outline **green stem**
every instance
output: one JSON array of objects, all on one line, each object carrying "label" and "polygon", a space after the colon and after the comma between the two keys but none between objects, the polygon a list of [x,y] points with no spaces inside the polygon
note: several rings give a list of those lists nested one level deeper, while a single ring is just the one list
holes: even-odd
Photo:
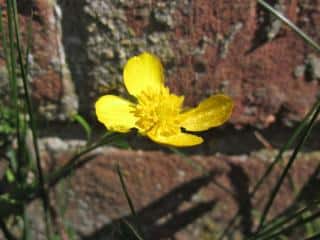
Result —
[{"label": "green stem", "polygon": [[320,211],[318,211],[312,215],[301,220],[297,221],[290,225],[270,235],[265,236],[265,235],[260,238],[253,238],[256,240],[270,240],[277,239],[278,236],[288,233],[292,230],[297,228],[298,227],[307,223],[311,222],[320,217]]},{"label": "green stem", "polygon": [[259,224],[258,231],[262,228],[263,225],[267,215],[279,190],[288,172],[295,160],[297,155],[307,139],[316,119],[317,119],[318,115],[320,111],[320,101],[318,101],[316,106],[316,110],[313,114],[313,115],[304,132],[305,132],[302,137],[299,141],[286,166],[280,177],[277,182],[275,187],[272,192],[265,207]]},{"label": "green stem", "polygon": [[320,51],[320,46],[314,41],[306,34],[291,21],[282,14],[275,9],[269,4],[263,0],[257,0],[259,4],[260,4],[266,9],[270,12],[277,18],[287,25],[295,32],[305,41],[311,46],[317,50],[318,51]]},{"label": "green stem", "polygon": [[119,164],[116,165],[116,170],[120,180],[121,184],[121,186],[125,195],[127,201],[131,211],[132,215],[136,217],[137,215],[133,204],[127,189],[123,176],[121,169]]},{"label": "green stem", "polygon": [[[290,222],[296,219],[296,218],[300,218],[303,214],[311,210],[312,208],[317,207],[318,207],[320,200],[313,202],[308,204],[307,206],[300,209],[293,213],[288,216],[283,216],[281,220],[281,216],[278,216],[271,220],[269,222],[263,229],[261,229],[259,233],[252,236],[250,239],[256,239],[259,237],[264,236],[270,234],[279,228],[283,227],[284,226]],[[280,217],[280,221],[279,219]]]},{"label": "green stem", "polygon": [[44,183],[43,170],[41,164],[40,153],[38,143],[37,129],[35,123],[32,106],[27,80],[28,77],[24,67],[25,67],[23,60],[22,51],[20,41],[19,28],[17,18],[18,17],[16,0],[13,0],[12,13],[13,20],[15,31],[15,35],[18,53],[18,58],[23,84],[24,94],[24,98],[26,103],[28,114],[30,118],[30,124],[32,135],[34,149],[36,160],[37,170],[39,178],[41,193],[45,215],[47,233],[47,237],[49,240],[51,236],[50,223],[50,215],[49,211],[50,207],[50,200]]},{"label": "green stem", "polygon": [[53,186],[62,178],[66,176],[72,172],[75,167],[81,163],[79,160],[82,157],[86,154],[101,146],[106,144],[106,142],[110,142],[118,135],[117,133],[113,133],[107,132],[106,134],[101,137],[98,141],[85,148],[76,154],[63,166],[57,170],[46,179],[46,182],[49,187]]}]

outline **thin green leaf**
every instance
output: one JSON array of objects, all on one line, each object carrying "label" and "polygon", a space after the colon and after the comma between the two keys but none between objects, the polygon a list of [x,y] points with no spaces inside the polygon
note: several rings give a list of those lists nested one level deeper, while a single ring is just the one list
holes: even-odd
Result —
[{"label": "thin green leaf", "polygon": [[272,234],[266,236],[264,235],[259,238],[255,238],[255,240],[271,240],[275,239],[281,235],[290,233],[293,230],[297,228],[315,220],[320,217],[320,211],[317,211],[317,212],[310,216],[299,220],[295,222]]},{"label": "thin green leaf", "polygon": [[284,23],[288,26],[302,38],[307,43],[318,51],[320,51],[320,46],[314,41],[306,34],[291,21],[282,14],[275,9],[269,4],[263,0],[257,0],[259,4],[260,4],[266,9],[273,14],[273,15]]},{"label": "thin green leaf", "polygon": [[317,118],[320,111],[320,101],[318,101],[316,105],[316,107],[315,111],[312,115],[310,121],[307,126],[302,137],[299,140],[286,166],[276,184],[266,204],[259,224],[258,231],[262,228],[263,224],[276,196],[283,182],[296,158],[297,155],[307,139],[314,125],[314,123]]},{"label": "thin green leaf", "polygon": [[[27,74],[28,74],[25,70],[25,65],[23,61],[22,51],[20,38],[19,31],[17,7],[16,0],[11,1],[7,0],[11,4],[8,4],[8,12],[12,17],[10,20],[9,25],[14,25],[10,27],[14,27],[13,32],[15,32],[16,48],[17,46],[19,64],[22,77],[24,93],[24,98],[27,108],[30,119],[30,124],[33,140],[34,151],[36,156],[36,160],[39,180],[41,188],[41,196],[45,213],[46,227],[47,238],[50,239],[51,234],[50,225],[50,219],[49,206],[50,206],[48,194],[47,194],[44,182],[43,172],[41,164],[39,148],[38,143],[37,130],[34,118],[32,106],[28,87],[27,78]],[[13,57],[10,59],[14,59]],[[16,61],[11,61],[14,62]]]},{"label": "thin green leaf", "polygon": [[[253,197],[262,184],[266,178],[272,171],[274,167],[282,158],[283,153],[294,143],[296,139],[304,128],[306,124],[305,119],[307,119],[313,110],[311,110],[295,131],[293,135],[291,136],[289,140],[281,149],[275,159],[262,176],[258,181],[250,195]],[[301,37],[309,44],[317,50],[320,51],[320,46],[288,19],[267,3],[262,0],[257,0],[259,4],[261,4],[264,8],[272,13],[276,17],[286,24]],[[218,239],[220,240],[224,238],[224,237],[235,224],[237,222],[236,219],[239,215],[239,210],[230,221]],[[312,107],[315,108],[316,104]]]},{"label": "thin green leaf", "polygon": [[253,235],[250,239],[255,239],[261,236],[270,234],[283,227],[284,226],[289,224],[290,222],[297,221],[297,219],[301,219],[301,218],[305,217],[304,214],[314,208],[317,208],[320,202],[320,200],[313,202],[308,204],[308,205],[296,210],[296,211],[289,214],[277,216],[272,219],[260,230],[258,234]]},{"label": "thin green leaf", "polygon": [[119,164],[116,165],[116,170],[120,180],[122,189],[124,193],[129,206],[132,214],[134,216],[136,216],[136,212],[134,206],[127,189],[122,172]]},{"label": "thin green leaf", "polygon": [[[118,133],[110,132],[106,132],[100,139],[88,146],[82,149],[77,153],[64,165],[56,170],[46,178],[46,183],[49,187],[54,185],[62,178],[68,175],[74,170],[77,165],[81,164],[81,158],[85,155],[99,147],[111,142],[119,135]],[[37,190],[38,186],[36,186]]]},{"label": "thin green leaf", "polygon": [[119,164],[116,165],[116,170],[120,180],[122,189],[124,193],[129,206],[132,214],[137,224],[139,231],[136,230],[132,228],[130,224],[129,226],[130,228],[135,234],[138,238],[138,239],[142,239],[140,236],[139,232],[141,232],[142,234],[141,228],[138,223],[137,219],[137,215],[132,201],[126,186],[122,172]]},{"label": "thin green leaf", "polygon": [[143,240],[143,239],[138,232],[132,225],[133,224],[131,224],[127,221],[125,219],[121,220],[127,225],[134,235],[138,240]]},{"label": "thin green leaf", "polygon": [[23,230],[23,235],[22,239],[25,240],[29,240],[33,239],[31,237],[31,233],[30,228],[28,215],[25,207],[24,206],[23,215],[23,224],[24,222]]},{"label": "thin green leaf", "polygon": [[87,141],[89,142],[91,139],[92,134],[92,130],[89,124],[81,115],[77,114],[75,114],[72,118],[72,119],[80,124],[84,130],[86,134]]}]

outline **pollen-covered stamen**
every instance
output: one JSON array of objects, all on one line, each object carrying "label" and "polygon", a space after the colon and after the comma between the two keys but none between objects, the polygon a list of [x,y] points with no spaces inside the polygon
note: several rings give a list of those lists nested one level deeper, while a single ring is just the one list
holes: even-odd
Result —
[{"label": "pollen-covered stamen", "polygon": [[173,94],[170,94],[168,88],[163,88],[160,92],[146,91],[142,92],[138,98],[138,103],[134,111],[134,115],[138,118],[136,125],[142,133],[152,132],[157,135],[169,136],[175,134],[180,131],[180,124],[179,115],[181,110],[181,106],[183,102],[183,97],[180,97]]}]

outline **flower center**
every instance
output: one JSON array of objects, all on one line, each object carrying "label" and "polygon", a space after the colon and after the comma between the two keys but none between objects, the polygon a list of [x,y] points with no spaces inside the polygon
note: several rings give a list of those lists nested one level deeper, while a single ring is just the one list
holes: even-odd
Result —
[{"label": "flower center", "polygon": [[163,88],[159,92],[149,91],[145,91],[140,94],[138,98],[138,103],[134,111],[134,113],[138,120],[136,124],[140,130],[144,134],[150,132],[157,135],[168,136],[176,134],[180,131],[180,126],[179,115],[184,98],[175,95],[170,93],[168,88]]}]

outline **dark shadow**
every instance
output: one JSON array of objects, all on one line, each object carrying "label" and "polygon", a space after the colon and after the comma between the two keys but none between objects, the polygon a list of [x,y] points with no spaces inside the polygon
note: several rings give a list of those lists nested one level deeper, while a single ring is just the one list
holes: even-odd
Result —
[{"label": "dark shadow", "polygon": [[319,192],[315,190],[320,189],[320,164],[319,164],[309,179],[302,188],[299,193],[295,201],[296,202],[303,202],[307,204],[308,203],[317,200],[319,200]]},{"label": "dark shadow", "polygon": [[[245,54],[249,54],[253,52],[268,42],[269,41],[274,39],[268,39],[268,34],[272,25],[272,21],[273,21],[275,17],[272,14],[259,4],[258,3],[256,9],[257,13],[257,17],[260,21],[259,20],[258,26],[253,38],[251,48]],[[276,0],[267,1],[273,8],[278,1]],[[274,37],[276,38],[280,37],[280,35],[279,34]]]},{"label": "dark shadow", "polygon": [[180,210],[183,204],[191,200],[192,196],[204,187],[211,183],[215,176],[219,173],[213,171],[208,174],[195,178],[177,187],[157,200],[149,204],[149,205],[137,212],[137,216],[136,217],[129,215],[115,220],[99,229],[95,232],[80,239],[85,240],[90,240],[107,239],[124,240],[132,240],[137,239],[132,232],[128,224],[142,232],[143,238],[145,240],[149,240],[174,239],[174,234],[183,229],[188,225],[212,210],[216,204],[216,200],[204,201],[199,203],[192,207],[185,210]]},{"label": "dark shadow", "polygon": [[[255,137],[255,131],[259,132],[275,149],[278,149],[286,143],[293,133],[294,129],[299,123],[295,123],[292,127],[285,126],[279,122],[277,122],[265,129],[259,129],[252,127],[246,127],[241,130],[238,130],[229,125],[218,128],[214,128],[208,131],[201,133],[194,133],[203,137],[205,141],[201,145],[184,149],[179,149],[179,151],[187,155],[199,154],[206,155],[211,155],[217,153],[217,152],[229,155],[249,154],[253,151],[257,151],[266,147]],[[85,139],[85,132],[78,124],[72,123],[50,123],[50,127],[40,123],[41,133],[41,137],[52,136],[54,135],[63,139]],[[141,136],[134,131],[129,134],[125,134],[123,139],[127,140],[132,149],[147,150],[145,151],[161,150],[168,153],[173,153],[166,147],[162,147],[158,144],[154,143],[146,137]],[[302,152],[314,151],[320,149],[320,142],[318,137],[320,134],[320,125],[319,123],[314,126],[312,133],[309,138],[307,143],[303,147]],[[106,131],[104,127],[95,122],[91,124],[93,131],[94,138],[96,138]],[[67,127],[68,131],[64,131]]]},{"label": "dark shadow", "polygon": [[[319,192],[316,190],[320,188],[320,163],[308,180],[304,185],[299,192],[297,196],[290,206],[267,222],[266,225],[271,224],[275,220],[279,220],[282,216],[285,219],[290,219],[294,222],[295,221],[302,220],[302,218],[307,216],[304,214],[301,215],[301,210],[306,208],[304,207],[308,207],[308,211],[305,211],[304,213],[312,214],[319,211]],[[298,229],[298,231],[303,230],[305,225],[302,225],[295,228],[286,230],[282,235],[291,239]],[[299,215],[294,215],[299,212]],[[299,234],[302,235],[301,231]]]},{"label": "dark shadow", "polygon": [[32,0],[19,0],[21,1],[17,1],[17,10],[19,14],[24,16],[31,17],[32,15],[32,20],[35,21],[40,22],[38,23],[42,24],[45,22],[42,16],[39,15],[39,11],[37,4]]},{"label": "dark shadow", "polygon": [[294,211],[302,206],[307,206],[314,202],[319,200],[319,194],[316,190],[316,189],[320,189],[320,163],[316,168],[315,170],[308,180],[304,185],[299,192],[297,196],[289,208],[288,208],[281,214],[287,214]]},{"label": "dark shadow", "polygon": [[248,176],[245,172],[241,166],[233,163],[228,163],[231,168],[230,172],[228,174],[229,178],[234,190],[235,194],[235,201],[238,205],[238,210],[240,218],[241,216],[240,224],[242,232],[244,236],[249,236],[252,232],[253,222],[251,213],[252,211],[252,204],[249,191],[249,185],[250,181]]},{"label": "dark shadow", "polygon": [[82,114],[89,112],[91,106],[89,106],[90,102],[88,100],[89,78],[88,73],[90,68],[86,47],[87,49],[88,34],[87,29],[88,23],[88,19],[86,19],[84,11],[86,2],[86,0],[58,0],[58,4],[61,6],[62,14],[62,19],[61,23],[62,27],[62,40],[64,48],[66,55],[66,60],[71,73],[72,79],[74,83],[76,92],[78,96],[79,104],[79,112]]}]

